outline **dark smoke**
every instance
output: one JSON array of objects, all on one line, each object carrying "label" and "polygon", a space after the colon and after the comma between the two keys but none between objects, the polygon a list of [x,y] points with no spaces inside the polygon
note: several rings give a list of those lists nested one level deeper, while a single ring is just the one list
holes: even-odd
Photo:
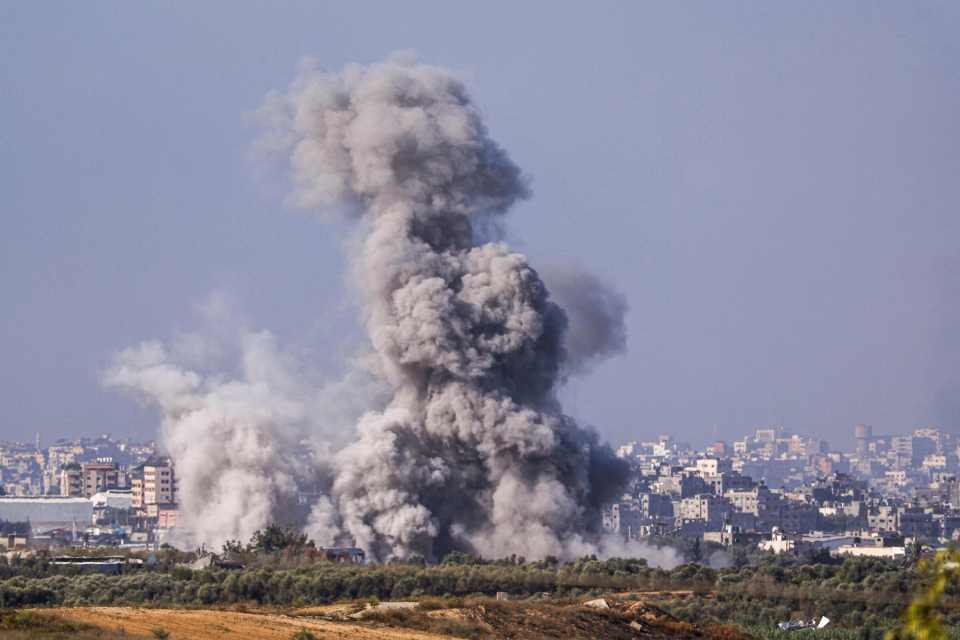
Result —
[{"label": "dark smoke", "polygon": [[[374,356],[371,368],[390,390],[388,403],[360,417],[355,436],[343,447],[317,453],[324,496],[316,500],[307,530],[320,544],[353,541],[377,558],[418,554],[431,559],[457,548],[493,558],[515,553],[529,558],[604,553],[607,545],[592,528],[599,504],[621,490],[627,469],[594,434],[563,414],[554,392],[565,371],[576,371],[624,347],[624,302],[589,275],[567,273],[555,281],[572,312],[566,315],[525,257],[500,242],[482,240],[492,222],[529,193],[526,180],[504,150],[491,139],[463,84],[446,70],[394,58],[378,65],[349,67],[339,74],[305,68],[287,91],[270,96],[261,111],[269,127],[265,144],[288,160],[294,183],[290,203],[314,211],[348,210],[358,217],[359,248],[350,254]],[[271,439],[300,443],[319,427],[312,418],[316,397],[282,378],[283,400],[271,412],[243,406],[211,415],[209,382],[169,366],[164,355],[128,352],[118,360],[110,381],[145,392],[165,409],[167,437],[183,442],[207,432],[234,434],[231,441]],[[212,455],[224,470],[251,483],[270,475],[259,457],[251,469],[246,460]],[[157,361],[153,372],[184,387],[169,400],[136,365],[144,359]],[[203,507],[230,501],[209,490],[204,501],[191,505],[189,518],[200,531],[212,529]],[[304,472],[291,466],[282,484],[260,495],[282,497]],[[237,388],[268,392],[250,372]],[[290,464],[286,447],[274,453],[279,470]],[[200,473],[188,465],[187,480]],[[186,459],[190,445],[177,450]],[[673,558],[652,559],[669,565]],[[649,550],[633,547],[634,556]]]},{"label": "dark smoke", "polygon": [[625,318],[628,306],[623,295],[612,289],[596,276],[571,265],[555,265],[543,272],[544,278],[549,287],[551,298],[564,310],[569,324],[564,338],[565,358],[565,370],[573,375],[587,373],[603,359],[625,352],[627,340]]}]

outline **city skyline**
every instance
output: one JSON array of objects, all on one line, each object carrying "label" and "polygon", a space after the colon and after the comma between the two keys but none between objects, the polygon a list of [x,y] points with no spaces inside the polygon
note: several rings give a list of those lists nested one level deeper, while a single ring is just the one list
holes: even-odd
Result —
[{"label": "city skyline", "polygon": [[[818,438],[802,436],[776,426],[756,429],[729,443],[718,441],[703,449],[693,449],[666,434],[647,442],[622,443],[615,455],[630,466],[621,492],[592,512],[595,526],[631,545],[650,562],[669,568],[681,560],[675,548],[648,545],[648,539],[672,539],[674,546],[693,539],[728,548],[754,544],[760,552],[798,555],[825,552],[835,555],[860,555],[893,559],[905,557],[913,544],[945,544],[960,538],[960,480],[960,441],[954,434],[924,427],[905,434],[877,434],[867,425],[854,426],[855,448],[845,452]],[[155,547],[162,541],[192,548],[206,539],[181,514],[182,491],[174,460],[162,454],[154,443],[136,443],[101,435],[51,444],[0,442],[0,524],[16,535],[5,541],[8,548],[123,545],[130,549]],[[300,527],[305,513],[302,508],[312,489],[304,487],[278,524]],[[251,535],[233,528],[237,523],[223,522],[233,540]],[[364,549],[352,548],[354,553],[363,561]]]}]

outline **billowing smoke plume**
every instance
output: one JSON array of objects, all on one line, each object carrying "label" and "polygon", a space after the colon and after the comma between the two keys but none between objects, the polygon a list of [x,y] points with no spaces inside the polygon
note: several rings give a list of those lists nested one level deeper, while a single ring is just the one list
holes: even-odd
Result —
[{"label": "billowing smoke plume", "polygon": [[623,295],[609,287],[597,277],[570,264],[551,266],[544,275],[552,297],[563,309],[568,319],[568,325],[564,340],[565,356],[564,367],[566,371],[576,374],[585,373],[601,360],[622,352],[626,349],[626,332],[625,319],[627,304]]},{"label": "billowing smoke plume", "polygon": [[[358,218],[359,248],[351,255],[375,362],[371,366],[389,389],[389,401],[363,414],[349,443],[335,451],[316,453],[311,470],[290,453],[318,427],[302,381],[257,367],[255,356],[237,381],[209,378],[172,366],[161,347],[151,344],[119,354],[108,381],[141,391],[164,409],[166,443],[187,477],[180,488],[189,522],[201,537],[220,537],[224,525],[236,536],[276,515],[271,512],[296,495],[299,479],[312,477],[319,491],[307,530],[321,545],[353,540],[376,558],[419,554],[431,559],[457,548],[488,556],[567,557],[600,551],[599,534],[591,528],[599,504],[621,490],[626,469],[593,434],[562,413],[554,391],[563,376],[623,347],[623,301],[586,276],[560,278],[565,297],[574,301],[574,335],[567,334],[569,319],[524,256],[485,236],[491,222],[528,194],[525,178],[504,151],[492,140],[460,80],[444,70],[402,59],[365,67],[353,66],[338,74],[305,68],[287,91],[270,97],[261,112],[270,124],[269,145],[288,159],[295,187],[289,200],[297,207],[319,211],[349,211]],[[267,336],[250,336],[252,353],[273,347]]]},{"label": "billowing smoke plume", "polygon": [[265,522],[282,517],[284,509],[296,499],[298,481],[305,473],[296,458],[287,454],[295,449],[300,434],[290,426],[301,425],[305,418],[303,404],[295,400],[297,381],[286,376],[284,370],[271,366],[278,356],[273,339],[269,334],[250,334],[244,338],[243,379],[226,381],[202,375],[177,364],[166,348],[158,343],[148,343],[119,353],[106,377],[108,384],[135,390],[160,407],[164,416],[163,439],[177,466],[180,499],[185,514],[203,514],[190,520],[197,539],[217,543],[232,538],[246,538]]},{"label": "billowing smoke plume", "polygon": [[305,518],[301,497],[319,494],[330,486],[330,456],[352,439],[353,425],[371,403],[382,402],[383,390],[358,366],[343,379],[331,383],[290,353],[283,352],[270,332],[248,330],[222,296],[214,295],[199,311],[204,324],[202,331],[178,335],[170,346],[151,341],[118,353],[104,376],[104,384],[130,391],[137,399],[159,408],[163,417],[161,439],[175,462],[183,527],[179,527],[177,543],[187,547],[203,542],[217,547],[229,539],[248,540],[255,531],[272,522],[296,524]]},{"label": "billowing smoke plume", "polygon": [[501,243],[477,241],[475,219],[502,214],[528,191],[520,171],[489,136],[461,81],[441,69],[395,61],[366,68],[352,67],[340,75],[306,70],[284,95],[272,97],[268,107],[288,149],[296,187],[292,200],[304,208],[320,208],[346,201],[362,214],[365,234],[357,271],[365,297],[368,332],[395,397],[385,411],[366,414],[359,426],[359,439],[337,455],[332,497],[343,530],[376,555],[420,553],[430,556],[452,547],[469,547],[485,555],[570,555],[585,546],[581,537],[600,498],[598,487],[616,483],[624,470],[596,438],[559,412],[553,390],[563,363],[563,333],[568,321],[526,259]]}]

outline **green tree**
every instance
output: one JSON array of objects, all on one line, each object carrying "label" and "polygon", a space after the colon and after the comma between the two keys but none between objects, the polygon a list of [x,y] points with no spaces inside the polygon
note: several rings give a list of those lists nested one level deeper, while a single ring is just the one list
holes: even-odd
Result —
[{"label": "green tree", "polygon": [[930,581],[929,586],[915,597],[909,606],[900,625],[887,633],[886,640],[947,640],[947,635],[939,609],[948,583],[955,581],[960,572],[960,551],[952,549],[938,552],[933,558],[918,562],[918,568]]},{"label": "green tree", "polygon": [[689,550],[689,557],[692,562],[701,562],[703,558],[703,554],[702,545],[700,537],[693,538],[693,540]]},{"label": "green tree", "polygon": [[248,546],[252,552],[273,553],[290,549],[301,549],[308,546],[308,539],[306,535],[294,529],[288,529],[276,524],[272,524],[264,529],[259,530],[254,533]]},{"label": "green tree", "polygon": [[474,565],[483,563],[480,559],[472,555],[458,551],[453,551],[444,556],[441,563],[443,565]]}]

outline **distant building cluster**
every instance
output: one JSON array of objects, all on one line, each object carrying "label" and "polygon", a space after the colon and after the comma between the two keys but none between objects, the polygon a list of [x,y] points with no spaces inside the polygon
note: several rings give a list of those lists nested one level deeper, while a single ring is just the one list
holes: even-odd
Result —
[{"label": "distant building cluster", "polygon": [[934,428],[919,428],[906,435],[875,435],[869,425],[854,426],[854,451],[834,451],[824,440],[789,433],[779,426],[759,428],[745,438],[729,443],[720,440],[699,452],[665,434],[650,442],[630,442],[618,448],[618,456],[630,462],[633,474],[629,492],[603,509],[603,528],[628,538],[671,535],[727,544],[748,543],[776,553],[827,552],[837,554],[895,557],[906,553],[910,544],[941,545],[960,539],[960,482],[958,476],[958,442],[954,435]]},{"label": "distant building cluster", "polygon": [[[631,442],[619,447],[616,455],[630,464],[631,478],[626,494],[602,508],[602,529],[629,539],[656,537],[690,538],[727,545],[752,545],[774,553],[822,553],[896,558],[909,552],[911,545],[934,547],[960,540],[960,443],[954,435],[934,428],[919,428],[906,435],[878,435],[867,425],[855,425],[853,451],[835,451],[822,439],[786,433],[782,426],[764,427],[733,443],[718,441],[699,451],[665,434],[650,442]],[[39,435],[34,443],[0,442],[0,550],[65,546],[148,546],[161,544],[178,524],[178,489],[175,466],[152,442],[140,443],[103,436],[41,446]]]},{"label": "distant building cluster", "polygon": [[0,548],[88,545],[133,546],[156,545],[178,522],[178,495],[175,469],[169,458],[159,455],[154,442],[139,443],[106,435],[69,441],[61,440],[42,448],[39,435],[34,443],[0,442]]}]

